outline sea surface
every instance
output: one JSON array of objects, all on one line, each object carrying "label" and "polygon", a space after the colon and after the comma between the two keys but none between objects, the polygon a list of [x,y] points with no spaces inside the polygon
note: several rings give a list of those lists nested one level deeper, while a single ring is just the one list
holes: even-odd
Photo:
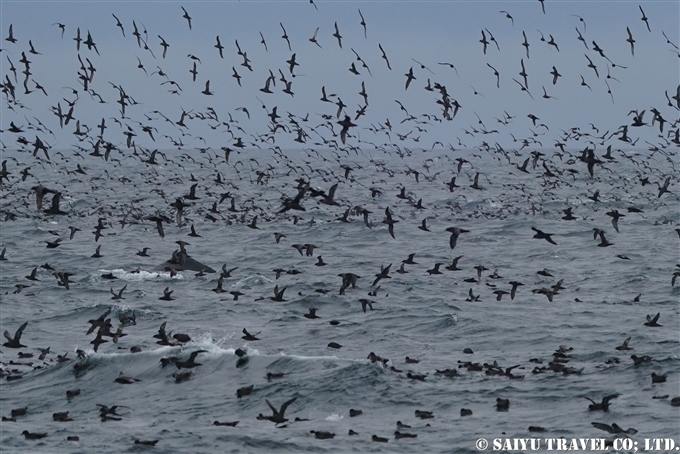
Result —
[{"label": "sea surface", "polygon": [[[26,415],[0,424],[1,452],[87,453],[154,452],[182,453],[367,452],[474,452],[477,438],[629,438],[642,444],[646,438],[673,438],[680,444],[680,412],[669,400],[680,395],[680,283],[670,284],[679,259],[677,183],[659,198],[657,194],[677,157],[670,151],[613,150],[589,175],[580,150],[525,150],[504,155],[491,149],[422,150],[366,149],[362,151],[243,150],[228,157],[214,152],[164,150],[153,166],[126,149],[118,163],[66,150],[30,167],[31,177],[22,182],[20,172],[32,158],[26,153],[4,151],[11,177],[3,183],[0,232],[6,260],[0,263],[0,327],[12,334],[26,320],[21,349],[0,348],[3,374],[21,378],[0,381],[0,413],[9,418],[12,409],[27,407]],[[114,332],[122,315],[136,317],[116,344],[111,337],[94,352],[88,322],[109,311]],[[156,268],[171,257],[182,239],[190,257],[219,271],[198,277],[193,270],[174,275]],[[305,210],[280,213],[283,197],[296,197],[299,178],[325,193],[336,183],[335,206],[321,204],[308,193],[301,200]],[[38,212],[32,188],[37,182],[62,193],[63,217]],[[175,364],[162,367],[161,358],[176,356],[182,360],[201,349],[189,380],[177,383]],[[154,336],[163,322],[168,332],[189,334],[190,343],[161,347]],[[291,399],[284,425],[257,419],[258,414],[271,415],[267,400],[277,407]],[[636,435],[611,435],[591,425],[593,421],[637,430]],[[571,375],[548,369],[560,345]],[[178,197],[190,204],[179,227],[171,204]],[[119,420],[101,421],[98,404],[118,407]],[[589,411],[590,401],[614,394],[608,411]],[[526,174],[517,169],[534,151],[545,154]],[[370,210],[368,227],[354,209],[344,222],[337,219],[354,206]],[[57,285],[53,272],[72,272],[70,290]],[[168,215],[162,239],[148,215]],[[340,294],[343,273],[358,274],[357,284]],[[510,281],[522,282],[513,301],[507,293],[497,302],[495,290],[510,291]],[[224,293],[213,293],[223,264],[233,272],[223,280]],[[603,229],[611,246],[599,248],[592,229]],[[552,287],[560,280],[562,286],[551,298],[531,290]],[[397,420],[412,427],[399,429],[418,437],[395,439]],[[293,244],[315,244],[312,257],[298,253]],[[448,227],[465,229],[451,250]],[[384,222],[386,207],[396,222],[392,239]],[[554,244],[533,237],[532,227],[553,235]],[[121,372],[139,381],[127,385],[113,382]],[[97,242],[92,232],[100,217],[106,228]],[[381,268],[390,266],[389,278],[372,285]],[[41,440],[24,440],[23,431],[48,434]],[[404,274],[396,272],[410,253],[416,255]],[[311,431],[334,432],[334,439],[318,440]],[[646,316],[659,314],[659,327],[645,326]],[[668,374],[665,383],[652,384],[651,373]],[[607,212],[623,213],[615,231]],[[281,302],[272,301],[275,286],[286,289]],[[159,440],[154,448],[133,444],[135,440]],[[53,421],[56,412],[67,412],[72,421]],[[213,426],[214,421],[239,421],[236,427]],[[237,389],[252,385],[252,394],[238,398]],[[494,363],[510,374],[486,374]],[[416,418],[416,410],[432,411],[433,419]],[[510,400],[507,411],[497,409],[497,398]],[[458,370],[456,378],[435,374],[444,369]],[[191,185],[198,183],[195,200],[186,199]],[[63,240],[56,249],[45,248],[58,235]],[[560,219],[571,205],[576,220]],[[445,269],[457,255],[459,272]],[[630,336],[630,351],[615,350]],[[468,370],[464,362],[479,363],[482,371]],[[373,301],[372,310],[362,311],[363,298]],[[636,367],[630,355],[650,358]],[[426,273],[440,261],[442,275]],[[167,286],[174,301],[159,300]],[[244,328],[260,340],[242,340]],[[371,442],[373,434],[390,439],[388,443]],[[38,282],[25,279],[36,265]],[[77,389],[81,394],[67,400],[66,391]],[[275,277],[275,269],[299,271]],[[403,186],[410,201],[396,198]],[[369,361],[369,352],[390,361]],[[302,317],[316,307],[318,319]],[[37,356],[46,347],[51,349],[42,362]],[[69,225],[81,229],[69,240]],[[266,379],[267,373],[284,373],[282,378]],[[544,433],[529,432],[529,426],[543,427]],[[17,352],[32,353],[33,358],[20,359]],[[425,218],[430,232],[417,229]],[[135,255],[147,246],[149,258]],[[476,265],[487,267],[478,280]],[[30,286],[15,294],[16,283]],[[200,237],[188,237],[192,224]],[[446,187],[453,176],[459,188]],[[243,292],[235,302],[229,291]],[[123,299],[112,298],[124,286]],[[102,258],[91,258],[99,245]],[[321,255],[327,266],[314,266]],[[477,173],[479,189],[470,188]],[[257,215],[257,229],[247,227]],[[466,159],[459,172],[457,157]],[[237,212],[228,211],[232,197]],[[553,277],[536,274],[545,268]],[[277,244],[274,232],[285,234]],[[39,268],[47,262],[55,271]],[[351,418],[350,409],[363,411]]]}]

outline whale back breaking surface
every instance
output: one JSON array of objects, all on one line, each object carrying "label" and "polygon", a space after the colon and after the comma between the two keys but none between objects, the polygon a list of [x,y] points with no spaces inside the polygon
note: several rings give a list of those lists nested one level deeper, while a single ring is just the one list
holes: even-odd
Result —
[{"label": "whale back breaking surface", "polygon": [[164,271],[169,269],[173,269],[177,271],[194,271],[198,272],[202,271],[205,273],[215,273],[216,271],[212,268],[197,261],[189,256],[185,256],[187,257],[180,263],[172,259],[165,262],[155,268],[155,271]]}]

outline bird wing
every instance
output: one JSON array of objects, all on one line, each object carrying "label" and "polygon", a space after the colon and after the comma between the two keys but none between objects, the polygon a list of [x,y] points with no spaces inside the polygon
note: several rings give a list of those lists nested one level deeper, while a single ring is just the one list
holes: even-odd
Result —
[{"label": "bird wing", "polygon": [[[267,404],[274,413],[275,415],[280,412],[271,404],[271,402],[266,399],[267,400],[265,400]],[[245,329],[244,330],[245,332]]]},{"label": "bird wing", "polygon": [[295,397],[286,402],[281,406],[280,413],[282,417],[288,406],[294,402],[297,398]]},{"label": "bird wing", "polygon": [[450,241],[450,248],[453,249],[455,248],[458,236],[458,234],[454,232],[451,234]]},{"label": "bird wing", "polygon": [[[15,338],[17,342],[19,341],[22,334],[28,323],[29,322],[26,322],[18,328],[15,334]],[[657,314],[657,318],[658,320],[658,316]]]},{"label": "bird wing", "polygon": [[607,432],[609,433],[613,433],[613,430],[611,426],[603,423],[593,422],[590,424],[594,427]]}]

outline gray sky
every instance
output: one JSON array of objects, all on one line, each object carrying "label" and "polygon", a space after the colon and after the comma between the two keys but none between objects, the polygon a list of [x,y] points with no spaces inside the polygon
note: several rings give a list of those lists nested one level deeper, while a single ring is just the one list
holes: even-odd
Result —
[{"label": "gray sky", "polygon": [[[674,97],[678,86],[680,58],[661,32],[678,45],[679,2],[545,1],[545,15],[539,1],[473,2],[409,2],[315,1],[318,10],[306,0],[279,2],[91,2],[1,2],[2,72],[16,87],[16,99],[24,108],[3,102],[2,128],[7,129],[11,120],[21,128],[38,117],[57,137],[38,131],[40,138],[57,149],[69,149],[77,140],[74,122],[60,130],[58,118],[50,111],[59,102],[64,112],[76,97],[67,86],[79,91],[73,114],[95,139],[102,118],[107,119],[104,139],[126,149],[123,130],[129,126],[137,135],[133,141],[143,147],[166,149],[179,139],[187,148],[231,146],[239,136],[248,145],[270,130],[268,113],[276,105],[280,123],[288,125],[287,112],[302,118],[309,114],[307,123],[296,119],[309,138],[305,144],[295,143],[295,126],[289,134],[279,129],[274,137],[279,147],[315,147],[312,143],[335,139],[320,115],[331,115],[334,132],[339,133],[336,104],[320,102],[321,87],[343,99],[346,112],[358,126],[351,129],[347,144],[371,148],[360,140],[380,144],[393,142],[409,148],[431,148],[435,141],[457,145],[459,139],[470,147],[484,142],[519,148],[512,138],[536,137],[549,149],[565,128],[576,127],[595,134],[591,122],[603,133],[633,122],[629,110],[647,110],[644,122],[651,123],[650,107],[658,109],[667,121],[678,118],[677,110],[669,107],[664,92]],[[443,118],[439,92],[424,90],[429,80],[445,86],[450,98],[462,106],[454,120],[435,121]],[[102,97],[104,103],[84,91],[78,77],[80,65],[78,55],[97,69],[89,87]],[[164,120],[155,110],[177,123],[182,111],[206,114],[208,106],[214,109],[220,121],[192,118],[183,129]],[[629,129],[629,135],[640,142],[660,143],[658,126]],[[78,27],[84,40],[89,30],[100,54],[82,44],[78,53],[74,39]],[[119,86],[138,104],[126,107],[126,118],[121,118],[118,90],[112,84]],[[19,134],[33,142],[35,131],[13,134],[2,133],[3,145],[13,148]],[[24,95],[22,50],[31,62],[28,88],[34,92]],[[369,98],[365,116],[353,120],[364,100],[359,94],[363,81]],[[525,65],[531,97],[519,87],[522,59]],[[491,41],[484,56],[481,40],[483,29],[492,34],[501,50]],[[272,94],[261,93],[271,69],[277,81]],[[394,129],[390,136],[367,129],[384,124],[388,118]],[[150,49],[140,48],[132,33],[134,21]],[[237,54],[236,40],[251,61],[253,72],[240,65],[244,59]],[[189,71],[194,62],[188,54],[201,58],[195,83]],[[291,83],[294,96],[284,93],[279,69]],[[286,62],[295,52],[298,64],[292,77]],[[170,79],[180,85],[179,95],[170,93],[172,84],[160,85]],[[411,67],[416,78],[405,91],[406,74]],[[156,128],[154,143],[139,124]],[[527,114],[535,114],[546,127],[534,127]],[[408,116],[394,100],[399,100],[416,121],[400,122]],[[627,26],[635,39],[635,56],[631,55]],[[159,35],[171,46],[163,59]],[[562,76],[553,86],[551,72],[554,65]],[[342,37],[342,50],[333,34],[336,22]],[[222,59],[215,47],[218,34],[225,51]],[[378,44],[385,48],[392,70],[383,61]],[[370,68],[371,76],[350,50],[354,49]],[[192,31],[183,17],[183,6],[192,18]],[[610,62],[592,50],[595,40]],[[11,23],[16,43],[5,41]],[[499,133],[468,135],[472,128]],[[651,33],[641,19],[640,5],[648,18]],[[505,112],[514,117],[507,125],[499,123]],[[319,47],[309,41],[318,26]],[[232,66],[242,77],[240,88],[232,74]],[[285,27],[293,50],[289,50],[280,23]],[[125,30],[125,38],[112,15],[118,16]],[[530,46],[528,58],[523,43],[523,30]],[[207,80],[214,95],[202,95]],[[359,9],[368,25],[365,39]],[[597,67],[599,78],[588,64],[587,55]],[[577,28],[585,39],[589,50],[577,38]],[[500,89],[493,71],[487,64],[500,72]],[[48,96],[35,89],[35,81],[44,87]],[[551,34],[560,49],[547,45]],[[29,53],[29,39],[40,56]],[[225,126],[230,114],[238,122]],[[457,72],[439,62],[454,63]],[[348,70],[354,62],[360,76]],[[66,25],[63,37],[56,22]],[[151,75],[160,68],[167,76]],[[8,58],[17,70],[16,82]],[[266,41],[268,50],[261,44],[260,31]],[[581,86],[581,75],[591,89]],[[247,107],[250,119],[238,107]],[[544,100],[543,87],[552,98]],[[148,74],[139,68],[138,57]],[[401,141],[396,134],[409,135]],[[258,142],[263,148],[274,144]],[[501,10],[513,16],[513,23]]]}]

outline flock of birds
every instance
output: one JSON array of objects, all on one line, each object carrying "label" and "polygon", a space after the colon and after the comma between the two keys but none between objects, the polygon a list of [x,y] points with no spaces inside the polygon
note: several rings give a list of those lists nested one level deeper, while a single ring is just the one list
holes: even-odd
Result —
[{"label": "flock of birds", "polygon": [[[562,222],[594,220],[593,239],[601,249],[614,245],[608,223],[617,235],[631,217],[656,216],[655,235],[680,236],[666,227],[675,223],[679,198],[673,189],[679,179],[675,166],[680,138],[680,85],[673,94],[664,89],[666,105],[631,111],[616,132],[571,128],[555,136],[553,153],[540,143],[538,129],[550,130],[535,114],[504,113],[497,121],[503,128],[524,114],[536,130],[507,147],[487,138],[499,133],[479,121],[463,130],[471,139],[483,137],[477,144],[434,142],[431,149],[419,147],[433,125],[455,121],[462,106],[428,66],[419,62],[406,70],[403,91],[414,90],[417,82],[427,78],[426,92],[435,93],[434,110],[415,115],[398,99],[399,117],[367,125],[369,96],[363,81],[355,115],[339,96],[320,86],[323,121],[314,126],[309,114],[284,113],[260,100],[277,89],[293,99],[299,61],[283,22],[279,24],[290,57],[277,74],[270,68],[256,97],[267,118],[267,131],[250,133],[241,125],[257,115],[245,106],[226,113],[213,108],[183,110],[177,118],[152,108],[120,83],[102,81],[95,66],[101,53],[90,30],[76,28],[73,38],[79,66],[67,96],[49,94],[55,88],[39,83],[34,64],[43,57],[37,44],[22,37],[30,32],[9,26],[3,80],[3,149],[7,149],[0,173],[4,222],[54,222],[61,230],[44,231],[46,248],[52,250],[83,238],[87,223],[96,218],[92,258],[105,258],[98,240],[115,235],[116,229],[135,229],[142,243],[152,235],[165,242],[167,226],[177,225],[169,235],[199,241],[202,231],[218,225],[266,232],[277,252],[315,258],[314,267],[333,266],[318,238],[286,245],[295,228],[330,223],[359,225],[363,229],[381,229],[402,249],[415,227],[424,235],[439,232],[442,251],[453,253],[475,230],[465,225],[476,218],[499,223],[514,217],[540,216],[526,234],[536,248],[556,246],[564,241],[539,224],[545,217]],[[114,273],[104,273],[100,280],[109,283],[112,303],[98,318],[84,321],[93,351],[78,350],[74,359],[31,344],[31,321],[6,329],[1,374],[8,381],[29,380],[34,369],[72,364],[76,379],[95,367],[89,359],[95,351],[115,351],[138,322],[135,310],[118,308],[128,284],[114,290]],[[173,42],[157,35],[159,42],[137,20],[123,21],[112,14],[123,40],[134,40],[139,51],[136,70],[155,80],[171,96],[214,96],[216,84],[202,78],[202,59],[193,53],[186,56],[191,81],[205,89],[191,89],[160,68],[172,56]],[[570,286],[563,277],[555,278],[547,268],[538,271],[542,284],[526,293],[522,288],[530,285],[481,265],[459,268],[461,254],[450,262],[438,261],[417,272],[433,276],[468,270],[466,301],[474,303],[490,296],[498,301],[542,294],[550,304]],[[331,293],[355,301],[364,314],[388,303],[383,285],[397,273],[402,279],[417,271],[416,251],[399,262],[376,264],[373,269],[339,270],[337,286],[314,289],[319,298]],[[180,238],[169,259],[160,266],[158,272],[206,277],[216,274],[214,293],[234,301],[271,301],[278,305],[293,298],[284,285],[263,291],[224,288],[237,269],[224,265],[218,272],[189,254],[190,243]],[[22,298],[53,294],[44,281],[46,273],[56,277],[56,288],[77,291],[72,272],[47,263],[34,266],[20,282],[8,284],[5,270],[29,245],[3,235],[3,242],[15,241],[0,254],[3,286],[14,288],[3,296],[2,305],[26,304]],[[612,100],[613,72],[621,67],[587,35],[586,21],[580,17],[576,32],[586,51],[584,68],[603,81]],[[498,363],[459,362],[458,367],[436,370],[435,375],[454,379],[463,370],[516,379],[525,377]],[[162,357],[159,368],[171,367],[178,384],[190,380],[205,349],[195,349],[187,356]],[[360,55],[354,48],[350,73],[363,76],[394,69],[382,44],[377,45],[382,63]],[[580,374],[582,370],[568,365],[571,349],[560,345],[547,365],[534,358],[532,373]],[[281,396],[278,406],[266,399],[271,414],[256,417],[280,427],[309,420],[285,417],[299,397]],[[193,343],[190,334],[166,331],[167,321],[147,340],[185,352]],[[236,89],[255,75],[254,64],[236,38],[235,45],[240,63],[231,68]],[[367,360],[409,380],[425,381],[429,375],[401,371],[396,363],[371,352]],[[533,100],[525,59],[530,60],[530,42],[524,30],[520,78],[511,79]],[[470,209],[461,207],[459,198],[469,201],[500,185],[500,206],[493,208],[482,202]],[[216,149],[193,131],[207,126],[229,143]],[[102,421],[121,421],[120,405],[96,404]],[[98,105],[117,105],[118,115],[93,123],[92,109]],[[5,432],[31,410],[18,407],[2,418]],[[507,181],[493,180],[483,166],[486,160],[505,168]],[[610,434],[634,434],[637,430],[593,421],[593,426]],[[416,195],[423,185],[449,201],[436,205]],[[483,55],[500,44],[487,28],[479,41]],[[117,200],[116,185],[134,187],[141,195],[133,200]],[[74,199],[74,184],[82,184],[91,199],[84,210]],[[607,411],[617,393],[592,401],[588,411]],[[30,110],[32,100],[41,95],[57,101],[46,110]],[[417,437],[410,426],[398,420],[394,439]],[[573,194],[558,210],[546,207],[560,190]],[[275,280],[304,273],[277,265],[270,273]],[[645,153],[634,152],[641,129],[652,138]],[[50,145],[51,137],[70,137],[76,137],[72,147]],[[178,13],[191,32],[197,24],[184,6]],[[176,281],[157,298],[167,303],[182,282]],[[561,41],[541,33],[540,41],[560,52]],[[115,383],[142,386],[137,378],[120,373]],[[647,315],[645,327],[660,328],[661,313]],[[332,35],[338,48],[347,52],[337,21]],[[242,339],[248,344],[263,339],[244,326]],[[248,347],[235,349],[239,367],[248,362]],[[301,317],[321,323],[318,307],[311,307]],[[214,58],[225,59],[225,47],[217,34]],[[368,142],[362,129],[390,141],[383,144]],[[318,48],[325,46],[317,27],[309,41]],[[332,439],[336,433],[311,429],[316,439]],[[23,431],[26,440],[39,440],[51,434]],[[72,25],[57,23],[57,38],[63,39]],[[635,58],[635,37],[626,26],[631,58]],[[357,17],[365,40],[369,26],[360,10]],[[284,151],[278,143],[295,142],[303,151]],[[55,412],[53,421],[72,422],[69,412]],[[247,397],[255,390],[253,385],[238,389],[237,398]],[[640,6],[646,33],[657,33]],[[651,356],[630,356],[636,366],[652,361]],[[416,419],[434,419],[433,412],[417,409]],[[680,268],[669,271],[669,286],[675,287]],[[498,397],[497,410],[508,411],[510,400]],[[501,72],[487,62],[499,89]],[[664,383],[668,375],[652,373],[652,383]],[[145,246],[136,255],[143,258],[158,248]],[[159,439],[135,439],[134,444],[155,445]],[[285,373],[268,373],[266,380],[285,379]],[[78,398],[80,388],[65,391],[69,400]],[[215,426],[237,426],[235,421],[214,421]],[[370,441],[388,443],[388,438],[372,434]],[[552,85],[563,76],[552,66]],[[151,345],[125,347],[135,354]],[[24,362],[7,359],[17,349]],[[616,350],[629,351],[630,336]],[[671,51],[679,48],[661,31]],[[119,171],[131,167],[140,174],[132,176]],[[337,351],[344,346],[332,341],[326,347]],[[505,10],[501,12],[514,27],[515,18]],[[272,44],[259,32],[265,51]],[[349,417],[361,416],[362,411],[350,408]],[[459,71],[452,63],[438,62],[443,67]],[[669,403],[680,407],[680,397],[672,397]],[[649,214],[665,208],[667,217]],[[406,357],[405,364],[417,364],[420,360]],[[471,415],[473,410],[461,408],[461,416]],[[94,102],[81,110],[87,96]],[[358,283],[371,287],[367,296]],[[593,90],[581,74],[581,85]],[[666,241],[677,249],[677,237]],[[366,202],[352,203],[349,194]],[[115,97],[104,94],[110,84]],[[552,99],[543,85],[543,99]],[[532,425],[530,433],[546,430]],[[311,211],[323,220],[306,217]],[[617,259],[631,260],[622,252]]]}]

